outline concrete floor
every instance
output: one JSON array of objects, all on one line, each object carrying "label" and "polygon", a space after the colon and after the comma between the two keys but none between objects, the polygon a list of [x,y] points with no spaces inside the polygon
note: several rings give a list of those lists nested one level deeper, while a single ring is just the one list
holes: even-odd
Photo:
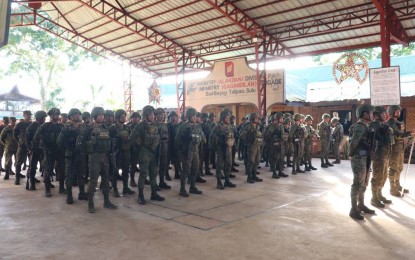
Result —
[{"label": "concrete floor", "polygon": [[[0,180],[0,259],[72,259],[76,258],[93,259],[307,259],[413,259],[415,235],[415,198],[412,192],[402,198],[392,198],[393,204],[362,221],[357,222],[349,218],[349,196],[352,177],[349,161],[343,161],[342,165],[276,180],[270,179],[271,175],[264,166],[260,171],[265,182],[247,185],[242,165],[235,181],[237,188],[220,191],[215,189],[216,180],[212,177],[206,177],[207,183],[198,186],[205,193],[184,198],[178,196],[179,184],[177,180],[170,182],[173,190],[160,192],[167,200],[163,202],[150,202],[144,206],[138,205],[136,195],[110,199],[120,207],[116,211],[102,208],[102,193],[96,192],[96,214],[87,214],[87,201],[77,201],[72,205],[65,204],[65,195],[59,195],[55,187],[52,198],[44,198],[44,185],[38,185],[38,190],[33,192],[26,191],[24,185],[14,186],[14,175],[9,181]],[[411,167],[406,186],[415,193],[414,166]],[[366,192],[366,202],[370,205],[371,189]],[[146,198],[149,198],[149,187],[146,187]],[[316,158],[313,164],[318,165]],[[389,189],[388,183],[384,191]]]}]

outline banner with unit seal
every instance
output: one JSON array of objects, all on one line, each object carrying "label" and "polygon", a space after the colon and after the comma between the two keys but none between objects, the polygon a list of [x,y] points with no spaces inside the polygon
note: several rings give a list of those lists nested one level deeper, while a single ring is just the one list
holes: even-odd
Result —
[{"label": "banner with unit seal", "polygon": [[[239,59],[217,62],[216,61],[211,72],[206,78],[185,81],[185,99],[186,107],[193,107],[200,112],[204,106],[209,105],[231,104],[240,103],[250,103],[258,106],[258,101],[257,80],[256,71],[250,68],[247,63],[246,58],[239,58]],[[272,104],[285,103],[285,94],[284,69],[266,71],[266,86],[267,104]]]}]

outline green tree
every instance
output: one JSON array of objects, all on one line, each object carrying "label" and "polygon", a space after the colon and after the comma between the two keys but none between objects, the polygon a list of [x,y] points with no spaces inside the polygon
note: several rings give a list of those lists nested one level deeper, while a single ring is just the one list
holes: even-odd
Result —
[{"label": "green tree", "polygon": [[58,105],[65,100],[60,95],[62,91],[59,82],[60,75],[67,69],[76,69],[80,61],[88,58],[97,59],[96,56],[78,47],[35,27],[19,27],[10,29],[9,38],[9,44],[2,49],[6,56],[12,60],[7,72],[9,74],[25,74],[33,77],[34,82],[38,84],[40,91],[41,108],[45,110]]}]

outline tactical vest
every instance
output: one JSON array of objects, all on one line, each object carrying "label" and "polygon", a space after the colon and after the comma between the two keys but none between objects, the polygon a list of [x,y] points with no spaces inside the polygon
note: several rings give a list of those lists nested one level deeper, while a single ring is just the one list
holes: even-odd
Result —
[{"label": "tactical vest", "polygon": [[254,134],[254,145],[258,145],[259,146],[263,144],[263,137],[262,132],[257,129],[255,129]]},{"label": "tactical vest", "polygon": [[146,148],[153,152],[156,151],[160,142],[160,136],[158,131],[158,127],[154,124],[151,124],[145,123],[145,130],[143,144]]},{"label": "tactical vest", "polygon": [[125,125],[120,126],[122,127],[117,127],[117,136],[119,140],[119,146],[121,150],[126,151],[124,150],[129,150],[131,146],[131,144],[128,138],[130,134],[130,132],[127,126]]},{"label": "tactical vest", "polygon": [[111,145],[110,133],[107,127],[103,125],[93,125],[92,127],[91,138],[90,140],[86,142],[87,146],[87,152],[90,153],[105,153],[109,152]]},{"label": "tactical vest", "polygon": [[200,127],[196,124],[190,125],[189,123],[190,131],[190,140],[189,145],[192,146],[199,146],[202,141],[203,136],[203,132],[202,132]]},{"label": "tactical vest", "polygon": [[[350,127],[349,136],[349,141],[351,141],[353,137],[354,131],[354,127],[355,129],[356,125],[360,124],[364,126],[366,130],[364,134],[362,136],[356,148],[356,151],[354,151],[355,156],[356,155],[368,155],[369,151],[370,153],[371,139],[374,137],[373,134],[369,134],[369,128],[363,123],[359,121]],[[361,151],[364,151],[368,154],[360,154]],[[374,133],[373,131],[370,133]]]},{"label": "tactical vest", "polygon": [[168,142],[169,136],[169,134],[167,124],[163,123],[159,123],[159,132],[161,140],[161,142],[165,143]]}]

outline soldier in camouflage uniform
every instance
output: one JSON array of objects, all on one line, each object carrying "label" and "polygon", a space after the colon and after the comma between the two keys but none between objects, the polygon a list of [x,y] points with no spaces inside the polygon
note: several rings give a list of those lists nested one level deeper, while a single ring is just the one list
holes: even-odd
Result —
[{"label": "soldier in camouflage uniform", "polygon": [[333,127],[332,135],[333,153],[335,157],[336,160],[331,163],[334,164],[339,164],[341,163],[340,156],[340,146],[343,139],[344,132],[342,124],[339,122],[339,118],[335,117],[334,116],[331,120],[331,124]]},{"label": "soldier in camouflage uniform", "polygon": [[[137,187],[137,184],[135,180],[135,174],[138,170],[137,166],[139,157],[139,149],[136,143],[131,143],[131,147],[130,151],[131,157],[130,155],[131,160],[130,171],[130,186],[133,187]],[[140,122],[141,118],[141,114],[137,112],[133,112],[130,117],[130,122],[126,125],[129,127],[130,133],[132,132],[136,125]]]},{"label": "soldier in camouflage uniform", "polygon": [[104,123],[104,116],[105,112],[102,107],[94,107],[91,112],[91,116],[94,120],[90,125],[85,125],[81,133],[80,141],[85,147],[88,154],[89,173],[90,179],[87,192],[88,194],[88,213],[95,213],[94,198],[94,194],[96,189],[99,176],[101,175],[102,191],[104,198],[104,208],[115,209],[118,207],[111,203],[109,199],[109,155],[111,143],[109,128]]},{"label": "soldier in camouflage uniform", "polygon": [[169,136],[168,147],[169,151],[168,156],[168,161],[172,163],[173,163],[175,172],[175,179],[180,179],[180,176],[181,168],[177,152],[175,149],[175,138],[179,125],[178,120],[178,116],[176,112],[173,111],[169,113],[168,117],[168,121],[169,121],[167,125],[168,127]]},{"label": "soldier in camouflage uniform", "polygon": [[[13,131],[15,127],[16,119],[15,117],[10,117],[10,124],[5,127],[2,131],[0,135],[0,140],[3,145],[4,145],[5,157],[5,175],[4,180],[8,180],[9,179],[9,175],[12,175],[13,156],[16,157],[17,150],[18,148],[18,144],[15,140],[13,136]],[[20,184],[20,178],[18,174],[16,174],[16,177],[15,184],[18,185]]]},{"label": "soldier in camouflage uniform", "polygon": [[[210,170],[209,165],[211,153],[210,151],[208,142],[202,144],[203,156],[203,158],[200,163],[202,168],[204,163],[205,172],[205,175],[212,176],[213,174]],[[201,118],[203,122],[202,121],[201,127],[204,134],[206,138],[210,138],[209,137],[213,129],[212,126],[208,120],[209,116],[207,113],[203,113]]]},{"label": "soldier in camouflage uniform", "polygon": [[286,157],[286,166],[289,167],[293,167],[292,162],[290,159],[291,156],[293,152],[292,150],[293,150],[292,142],[288,140],[290,130],[292,123],[292,122],[291,118],[285,116],[283,117],[285,117],[283,122],[284,132],[284,148],[285,154],[284,152],[284,157]]},{"label": "soldier in camouflage uniform", "polygon": [[114,123],[114,111],[110,110],[105,110],[104,120],[104,124],[108,127],[112,126]]},{"label": "soldier in camouflage uniform", "polygon": [[261,145],[263,144],[263,136],[261,132],[257,128],[259,121],[259,116],[255,113],[251,113],[249,117],[249,122],[241,131],[240,138],[246,145],[247,155],[245,165],[246,166],[247,182],[250,183],[260,182],[263,180],[256,176],[256,171],[258,167],[260,158]]},{"label": "soldier in camouflage uniform", "polygon": [[33,143],[33,140],[39,126],[43,124],[47,115],[45,111],[37,111],[35,114],[35,121],[33,122],[27,127],[25,137],[25,144],[28,150],[29,154],[29,162],[28,179],[30,176],[30,187],[26,187],[26,189],[31,190],[36,190],[35,184],[40,182],[35,177],[38,163],[41,163],[43,159],[43,154],[40,148],[38,143],[36,144]]},{"label": "soldier in camouflage uniform", "polygon": [[186,178],[190,178],[190,184],[189,193],[196,194],[202,194],[202,191],[198,190],[195,185],[197,173],[199,168],[199,148],[201,143],[207,141],[200,126],[196,122],[196,115],[197,111],[193,108],[186,109],[186,117],[188,121],[180,126],[177,131],[175,139],[176,151],[178,152],[183,168],[183,172],[180,177],[180,181],[181,185],[179,194],[184,197],[188,197],[189,195],[185,188]]},{"label": "soldier in camouflage uniform", "polygon": [[165,199],[157,193],[157,182],[156,180],[158,172],[158,163],[159,149],[160,137],[157,125],[155,123],[154,108],[151,106],[145,106],[143,109],[143,121],[137,124],[133,131],[131,133],[129,138],[132,143],[136,143],[139,147],[139,156],[140,172],[138,184],[138,203],[142,205],[146,204],[146,201],[144,197],[144,190],[145,180],[148,174],[149,175],[151,188],[151,200],[162,201]]},{"label": "soldier in camouflage uniform", "polygon": [[392,146],[392,150],[389,159],[389,170],[388,174],[390,183],[390,194],[397,197],[403,196],[403,193],[408,193],[410,190],[403,189],[400,183],[400,175],[403,169],[404,153],[404,139],[409,136],[409,132],[405,132],[404,122],[399,122],[398,119],[401,113],[401,107],[397,105],[392,105],[388,107],[387,112],[390,118],[387,120],[386,124],[393,129],[394,139],[394,143]]},{"label": "soldier in camouflage uniform", "polygon": [[[52,197],[50,190],[54,186],[51,184],[54,167],[59,178],[59,193],[64,194],[66,191],[64,185],[65,178],[64,167],[64,156],[63,151],[58,148],[57,143],[57,139],[63,127],[63,125],[59,123],[60,110],[56,108],[52,108],[47,112],[50,118],[50,122],[44,123],[38,128],[33,140],[33,146],[39,146],[43,153],[43,174],[45,186],[45,197]],[[57,163],[55,168],[55,162]]]},{"label": "soldier in camouflage uniform", "polygon": [[318,125],[318,130],[320,138],[321,152],[320,150],[321,166],[323,168],[329,168],[327,167],[332,166],[334,165],[329,162],[328,158],[331,136],[331,130],[329,122],[330,122],[330,115],[328,114],[323,114],[322,118],[323,120]]},{"label": "soldier in camouflage uniform", "polygon": [[[3,157],[4,153],[4,146],[0,141],[0,171],[1,171],[5,172],[5,170],[2,166]],[[10,122],[9,117],[3,117],[3,123],[4,124],[0,125],[0,134],[4,128],[7,127]]]},{"label": "soldier in camouflage uniform", "polygon": [[[204,174],[202,168],[202,164],[204,156],[203,145],[207,143],[208,143],[207,138],[205,135],[206,142],[201,142],[199,146],[199,166],[196,178],[196,182],[199,183],[204,183],[207,181],[201,177],[205,175]],[[202,120],[202,113],[198,112],[196,114],[196,125],[197,123],[203,132],[203,129],[201,128]]]},{"label": "soldier in camouflage uniform", "polygon": [[386,110],[381,106],[376,106],[374,109],[374,119],[369,125],[369,129],[375,133],[375,139],[374,148],[371,155],[373,173],[371,181],[372,189],[372,195],[371,204],[376,207],[383,208],[386,206],[383,204],[390,204],[392,201],[385,198],[382,194],[382,189],[387,179],[387,173],[389,162],[389,158],[391,150],[391,146],[394,142],[393,130],[388,125],[384,124],[386,117]]},{"label": "soldier in camouflage uniform", "polygon": [[[117,176],[120,168],[122,172],[123,195],[131,195],[136,193],[128,187],[128,179],[130,172],[130,166],[131,162],[130,158],[131,152],[131,143],[129,140],[130,130],[126,124],[126,112],[122,109],[118,109],[115,113],[115,123],[109,129],[111,138],[112,137],[115,142],[114,147],[114,151],[112,151],[114,154],[113,158],[115,158],[115,170]],[[117,179],[115,175],[112,181],[113,193],[116,198],[120,196],[118,191],[117,184]]]},{"label": "soldier in camouflage uniform", "polygon": [[[228,110],[225,110],[220,113],[220,121],[213,129],[209,139],[209,143],[211,150],[215,151],[217,160],[216,171],[217,184],[216,188],[222,190],[226,187],[234,188],[236,185],[229,181],[230,176],[230,172],[232,167],[232,148],[235,143],[235,133],[234,129],[230,125],[230,119],[231,115]],[[225,177],[225,181],[223,185],[221,181],[222,174],[222,170]]]},{"label": "soldier in camouflage uniform", "polygon": [[244,161],[243,154],[244,146],[243,142],[239,139],[239,133],[240,133],[242,128],[245,124],[247,119],[245,118],[247,117],[242,117],[241,122],[237,127],[236,129],[237,135],[238,139],[237,137],[238,153],[238,160],[242,161],[243,159]]},{"label": "soldier in camouflage uniform", "polygon": [[169,136],[168,127],[166,123],[165,122],[166,117],[164,109],[158,107],[155,111],[156,122],[157,128],[158,126],[160,136],[159,159],[159,188],[162,189],[171,189],[171,186],[169,185],[165,182],[165,178],[168,173],[168,164],[168,146]]},{"label": "soldier in camouflage uniform", "polygon": [[364,218],[361,214],[361,212],[371,214],[375,214],[375,211],[368,208],[364,203],[364,194],[369,181],[370,155],[371,145],[370,141],[372,137],[368,127],[368,125],[371,121],[373,114],[373,107],[369,105],[365,104],[360,106],[356,109],[356,116],[360,120],[350,128],[350,147],[349,154],[351,157],[351,165],[354,176],[351,188],[351,209],[349,215],[352,218],[358,220],[363,220]]},{"label": "soldier in camouflage uniform", "polygon": [[[211,112],[210,114],[209,112],[209,118],[208,122],[210,129],[214,130],[212,129],[214,128],[216,124],[215,123],[215,118],[216,118],[215,114]],[[216,164],[215,151],[209,150],[210,158],[210,162],[212,165],[212,169],[216,169]]]},{"label": "soldier in camouflage uniform", "polygon": [[282,125],[283,121],[283,115],[281,112],[277,112],[272,116],[272,120],[270,126],[266,131],[264,136],[265,138],[265,145],[267,145],[269,164],[270,162],[270,169],[272,173],[272,178],[277,179],[281,177],[289,177],[282,170],[283,158],[284,152],[283,148],[284,144],[283,135],[284,130]]},{"label": "soldier in camouflage uniform", "polygon": [[305,118],[305,124],[306,122],[305,129],[305,134],[304,151],[305,167],[305,171],[314,170],[318,170],[312,164],[312,150],[313,136],[319,137],[318,136],[318,134],[316,130],[312,127],[313,119],[309,114]]},{"label": "soldier in camouflage uniform", "polygon": [[91,114],[88,112],[83,112],[81,115],[81,117],[83,121],[84,124],[87,125],[91,123]]},{"label": "soldier in camouflage uniform", "polygon": [[[237,129],[235,125],[235,119],[236,119],[234,115],[231,115],[230,122],[230,126],[232,129],[234,133],[235,140],[234,144],[232,148],[232,166],[231,171],[234,172],[239,172],[239,170],[234,167],[240,165],[236,163],[235,160],[237,148],[238,137],[238,133]],[[233,178],[236,176],[232,174],[229,175],[234,177],[231,178]]]},{"label": "soldier in camouflage uniform", "polygon": [[21,170],[22,166],[26,161],[27,157],[27,152],[28,150],[25,143],[25,139],[26,131],[27,127],[31,124],[31,117],[32,113],[30,111],[26,110],[27,111],[23,111],[24,120],[23,121],[18,123],[14,129],[13,134],[14,138],[18,144],[16,163],[15,165],[16,171],[16,179],[15,184],[18,185],[20,184],[20,178],[23,177],[24,179],[24,175],[21,174]]},{"label": "soldier in camouflage uniform", "polygon": [[57,140],[58,147],[65,152],[65,175],[66,177],[65,182],[67,194],[66,204],[73,204],[72,187],[75,182],[78,184],[79,188],[78,200],[89,200],[85,192],[85,186],[84,181],[86,169],[86,161],[85,156],[86,152],[79,138],[84,126],[81,119],[81,110],[73,108],[68,112],[69,121],[65,124],[60,133]]},{"label": "soldier in camouflage uniform", "polygon": [[301,151],[301,142],[304,138],[304,133],[300,124],[301,115],[299,114],[295,114],[294,117],[294,124],[291,126],[289,136],[289,141],[292,142],[294,148],[293,161],[292,173],[291,174],[303,173],[306,172],[300,169]]}]

